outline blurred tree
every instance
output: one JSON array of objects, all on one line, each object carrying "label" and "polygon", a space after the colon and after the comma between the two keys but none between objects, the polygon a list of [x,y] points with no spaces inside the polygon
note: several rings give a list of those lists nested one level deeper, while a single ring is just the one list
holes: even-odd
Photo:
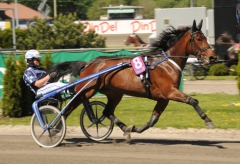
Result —
[{"label": "blurred tree", "polygon": [[87,33],[83,33],[84,27],[82,23],[78,22],[74,23],[76,19],[76,15],[74,14],[75,15],[70,14],[67,16],[60,14],[57,19],[55,19],[53,27],[54,35],[55,39],[53,47],[54,49],[59,48],[95,48],[99,47],[102,48],[106,47],[105,42],[106,38],[103,37],[99,35],[93,31],[91,31]]},{"label": "blurred tree", "polygon": [[18,71],[16,59],[9,55],[7,59],[6,60],[6,71],[3,80],[3,85],[4,89],[3,91],[2,102],[1,107],[3,112],[3,116],[16,117],[21,117],[22,115],[22,110],[20,105],[21,95],[21,88],[18,82],[18,76],[15,76],[19,73]]},{"label": "blurred tree", "polygon": [[27,30],[26,28],[27,34],[25,38],[21,37],[18,40],[19,49],[25,49],[23,50],[32,49],[59,49],[80,48],[95,48],[99,47],[103,48],[106,47],[105,42],[106,38],[99,35],[93,31],[87,33],[83,33],[84,28],[81,22],[73,22],[77,19],[75,14],[71,14],[67,15],[59,14],[55,19],[53,25],[49,25],[45,20],[34,17],[35,23],[26,25],[28,26]]},{"label": "blurred tree", "polygon": [[19,49],[23,49],[25,50],[32,49],[47,49],[54,46],[52,46],[54,42],[52,27],[46,21],[46,20],[35,17],[34,20],[35,23],[31,24],[28,23],[27,26],[28,28],[26,29],[27,33],[26,37],[25,38],[21,37],[19,37],[18,42]]},{"label": "blurred tree", "polygon": [[101,14],[102,15],[106,15],[106,11],[104,10],[99,10],[100,7],[108,7],[109,5],[114,6],[124,5],[127,6],[143,6],[144,8],[144,12],[142,13],[144,17],[144,18],[149,19],[153,19],[154,17],[154,7],[155,9],[157,5],[155,1],[153,0],[148,1],[142,0],[98,0],[90,7],[89,7],[87,15],[90,20],[99,20]]},{"label": "blurred tree", "polygon": [[110,5],[114,6],[114,4],[112,4],[111,5],[110,0],[96,0],[95,3],[93,3],[91,7],[89,7],[87,12],[87,16],[89,20],[98,20],[100,19],[100,15],[106,15],[106,11],[104,10],[99,10],[99,8],[104,7],[106,7]]},{"label": "blurred tree", "polygon": [[[3,48],[13,48],[13,42],[12,37],[13,39],[12,32],[12,28],[6,28],[8,29],[0,30],[0,47]],[[16,43],[17,49],[19,48],[17,42],[18,44],[18,38],[22,38],[21,37],[25,38],[27,34],[27,31],[19,28],[17,28],[16,31],[16,37],[17,35],[16,39],[17,37]]]},{"label": "blurred tree", "polygon": [[50,51],[46,53],[45,56],[44,60],[41,60],[41,66],[46,70],[48,70],[53,64],[51,57],[51,53],[52,55],[51,51]]},{"label": "blurred tree", "polygon": [[[156,0],[157,6],[161,8],[178,8],[189,7],[191,6],[190,2],[192,1],[189,0]],[[194,0],[194,2],[193,6],[195,7],[199,7],[204,6],[209,9],[210,8],[212,8],[212,0]]]},{"label": "blurred tree", "polygon": [[175,7],[176,3],[176,0],[156,0],[157,6],[160,8],[171,8]]},{"label": "blurred tree", "polygon": [[[57,15],[61,14],[65,15],[72,14],[75,12],[77,15],[78,19],[85,20],[87,20],[87,14],[86,14],[89,7],[90,6],[91,6],[94,1],[95,0],[56,0],[57,4]],[[18,0],[18,3],[20,3],[24,5],[37,11],[38,11],[38,7],[41,2],[40,0]],[[47,3],[50,6],[51,10],[49,14],[50,17],[54,17],[54,0],[48,0]]]},{"label": "blurred tree", "polygon": [[26,64],[24,55],[22,55],[18,58],[16,68],[16,72],[14,73],[16,77],[16,83],[19,88],[18,89],[21,94],[20,96],[21,98],[17,101],[14,103],[19,103],[22,113],[21,111],[21,117],[24,116],[29,116],[33,114],[32,107],[32,103],[34,102],[35,98],[35,96],[28,86],[25,83],[23,79],[23,75],[25,70],[26,70]]}]

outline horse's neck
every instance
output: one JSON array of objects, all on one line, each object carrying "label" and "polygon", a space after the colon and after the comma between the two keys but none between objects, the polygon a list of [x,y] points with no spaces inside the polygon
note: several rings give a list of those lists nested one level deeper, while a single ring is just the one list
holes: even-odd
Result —
[{"label": "horse's neck", "polygon": [[137,47],[139,47],[143,45],[137,40],[134,42],[134,46]]},{"label": "horse's neck", "polygon": [[[189,55],[187,51],[188,40],[183,38],[181,39],[177,42],[176,43],[176,44],[166,51],[166,52],[170,59],[177,63],[179,67],[183,70],[184,66],[185,67],[187,60],[187,59]],[[187,35],[189,34],[184,34]]]}]

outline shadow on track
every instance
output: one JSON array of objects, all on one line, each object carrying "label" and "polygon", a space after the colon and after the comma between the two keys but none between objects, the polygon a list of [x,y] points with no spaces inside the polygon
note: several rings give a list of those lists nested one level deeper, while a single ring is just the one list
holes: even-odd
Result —
[{"label": "shadow on track", "polygon": [[89,139],[85,138],[68,138],[64,140],[68,143],[65,143],[65,142],[58,146],[65,147],[75,147],[90,146],[96,144],[103,144],[101,145],[109,144],[120,145],[124,144],[133,145],[149,145],[153,144],[155,145],[157,144],[162,146],[181,145],[187,145],[200,146],[211,147],[215,147],[219,149],[227,149],[226,147],[222,146],[225,143],[236,143],[240,144],[240,141],[230,141],[220,140],[216,141],[198,140],[186,140],[166,139],[133,139],[130,141],[128,141],[124,139],[107,139],[103,141],[99,142],[93,141]]}]

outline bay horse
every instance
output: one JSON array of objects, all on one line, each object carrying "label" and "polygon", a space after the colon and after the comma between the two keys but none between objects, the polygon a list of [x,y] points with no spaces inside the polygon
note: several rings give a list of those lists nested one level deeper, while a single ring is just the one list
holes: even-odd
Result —
[{"label": "bay horse", "polygon": [[124,40],[125,45],[130,46],[128,45],[132,44],[135,46],[133,47],[138,47],[143,49],[147,49],[151,48],[149,47],[150,45],[144,42],[137,34],[133,33],[134,34],[130,34],[125,41]]},{"label": "bay horse", "polygon": [[237,38],[233,39],[233,37],[227,32],[225,32],[221,34],[216,41],[217,44],[220,45],[226,45],[228,53],[228,59],[226,63],[225,64],[228,69],[233,65],[237,65],[238,61],[238,52],[237,52],[239,48],[239,42]]},{"label": "bay horse", "polygon": [[[180,81],[182,73],[181,73],[186,63],[189,54],[193,55],[203,62],[205,65],[215,61],[217,57],[209,45],[206,38],[201,30],[202,24],[202,19],[197,27],[194,19],[192,27],[185,27],[181,29],[175,29],[174,27],[170,27],[162,32],[159,36],[158,40],[151,46],[156,47],[148,52],[144,53],[140,56],[147,60],[146,63],[147,70],[142,75],[142,79],[137,75],[135,73],[131,64],[132,57],[98,57],[87,63],[83,62],[81,65],[79,61],[77,66],[73,65],[77,62],[72,62],[64,63],[64,67],[61,68],[61,62],[55,69],[61,72],[62,69],[66,72],[71,72],[71,68],[79,71],[78,67],[82,68],[79,77],[82,78],[122,62],[128,63],[127,65],[116,70],[99,75],[99,77],[88,85],[83,90],[82,88],[88,81],[77,84],[75,88],[77,93],[82,89],[81,93],[77,95],[70,105],[65,116],[67,117],[76,107],[93,96],[98,92],[106,95],[107,99],[106,107],[102,114],[112,121],[124,132],[134,132],[141,133],[154,125],[159,119],[161,115],[167,107],[170,100],[188,104],[192,106],[203,120],[208,128],[216,128],[212,121],[204,112],[200,107],[197,100],[185,94],[179,90]],[[116,107],[120,102],[124,94],[136,97],[152,99],[156,101],[156,104],[152,112],[152,115],[149,121],[144,126],[136,127],[133,125],[127,126],[115,116],[114,112]]]}]

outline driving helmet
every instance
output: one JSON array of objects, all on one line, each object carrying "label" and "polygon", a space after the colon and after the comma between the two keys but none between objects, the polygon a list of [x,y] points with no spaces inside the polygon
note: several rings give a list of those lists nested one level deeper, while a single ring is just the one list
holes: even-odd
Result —
[{"label": "driving helmet", "polygon": [[26,61],[31,60],[35,58],[36,59],[40,59],[41,57],[40,53],[36,50],[28,50],[25,55],[25,59]]}]

